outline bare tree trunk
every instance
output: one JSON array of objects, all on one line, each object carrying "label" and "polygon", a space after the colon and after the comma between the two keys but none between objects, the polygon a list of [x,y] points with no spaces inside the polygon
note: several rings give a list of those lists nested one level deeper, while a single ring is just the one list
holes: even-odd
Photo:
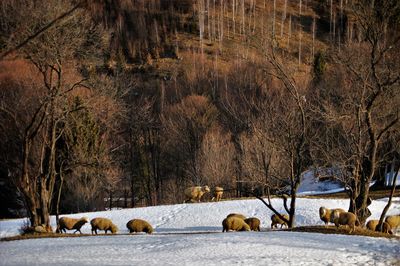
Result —
[{"label": "bare tree trunk", "polygon": [[57,231],[55,232],[61,233],[58,231],[59,225],[59,216],[60,214],[59,207],[61,199],[62,187],[63,187],[64,179],[63,171],[64,171],[63,167],[64,161],[61,163],[59,177],[60,175],[60,183],[57,196],[56,209],[56,217]]},{"label": "bare tree trunk", "polygon": [[290,41],[292,30],[292,22],[291,15],[289,15],[288,31],[287,46],[290,51]]},{"label": "bare tree trunk", "polygon": [[275,28],[276,12],[276,0],[273,0],[273,15],[272,20],[273,18],[272,27],[272,38],[275,38]]},{"label": "bare tree trunk", "polygon": [[316,19],[314,14],[313,18],[312,29],[312,60],[314,60],[315,52],[315,42],[316,26]]},{"label": "bare tree trunk", "polygon": [[235,159],[236,165],[236,197],[240,197],[241,196],[242,188],[242,183],[241,183],[243,172],[242,161],[243,154],[243,150],[242,146],[240,142],[240,137],[236,134],[234,134],[233,137],[233,141],[236,152],[236,161]]},{"label": "bare tree trunk", "polygon": [[111,211],[113,206],[113,202],[112,204],[113,200],[113,194],[112,190],[109,190],[109,210]]},{"label": "bare tree trunk", "polygon": [[199,14],[199,36],[200,44],[201,54],[203,57],[203,47],[204,29],[204,16],[205,11],[204,0],[199,0],[198,10]]},{"label": "bare tree trunk", "polygon": [[398,174],[398,171],[396,171],[395,175],[393,180],[392,187],[389,197],[389,199],[381,214],[378,225],[377,226],[377,230],[381,232],[382,232],[382,228],[385,217],[391,205],[392,201],[396,186]]},{"label": "bare tree trunk", "polygon": [[284,4],[284,9],[282,14],[281,29],[281,38],[283,38],[284,29],[284,25],[286,20],[287,12],[287,0],[283,0],[285,1]]}]

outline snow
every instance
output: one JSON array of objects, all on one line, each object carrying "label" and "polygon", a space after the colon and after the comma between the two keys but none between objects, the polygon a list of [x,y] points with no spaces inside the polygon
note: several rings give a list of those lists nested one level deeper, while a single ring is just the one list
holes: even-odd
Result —
[{"label": "snow", "polygon": [[357,236],[328,235],[305,233],[271,232],[248,232],[178,235],[145,235],[129,236],[125,235],[72,238],[44,239],[16,241],[1,244],[0,254],[1,260],[0,265],[73,265],[215,265],[230,265],[234,264],[245,265],[346,265],[350,264],[363,265],[387,265],[394,264],[399,258],[399,241],[395,240],[361,237]]},{"label": "snow", "polygon": [[323,172],[322,168],[318,170],[308,170],[302,174],[302,181],[298,189],[298,195],[308,195],[323,194],[339,192],[344,191],[344,187],[340,182],[333,180],[328,179],[323,181],[319,180],[317,176],[316,171],[318,171],[318,173]]},{"label": "snow", "polygon": [[[270,230],[270,217],[272,213],[257,199],[188,204],[181,204],[66,215],[70,217],[108,217],[120,228],[118,235],[105,235],[75,238],[55,238],[0,242],[0,265],[29,265],[33,264],[48,265],[157,265],[218,265],[242,264],[259,265],[340,265],[344,264],[369,265],[392,265],[400,262],[400,244],[398,239],[391,239],[341,235],[327,235],[312,233],[288,232]],[[349,201],[344,199],[319,199],[297,198],[296,225],[322,225],[318,215],[319,206],[330,208],[348,208]],[[262,232],[238,232],[222,233],[222,220],[231,212],[258,217],[261,221]],[[149,221],[155,229],[154,235],[127,235],[126,222],[134,218],[140,218]],[[14,220],[0,221],[0,237],[18,235],[18,230],[24,222],[24,218]],[[371,219],[377,219],[388,199],[373,200],[370,209],[372,213]],[[388,214],[400,214],[400,198],[395,198]],[[278,199],[271,199],[274,205],[283,213],[282,201]],[[82,229],[82,233],[91,233],[90,225],[86,224]],[[52,226],[55,226],[55,218],[52,216]]]},{"label": "snow", "polygon": [[[330,194],[345,191],[343,184],[337,180],[328,178],[328,179],[321,181],[318,176],[330,177],[334,175],[333,169],[329,168],[320,168],[306,171],[302,174],[302,180],[297,193],[298,196],[317,195]],[[373,186],[376,182],[376,180],[370,182],[369,187]]]}]

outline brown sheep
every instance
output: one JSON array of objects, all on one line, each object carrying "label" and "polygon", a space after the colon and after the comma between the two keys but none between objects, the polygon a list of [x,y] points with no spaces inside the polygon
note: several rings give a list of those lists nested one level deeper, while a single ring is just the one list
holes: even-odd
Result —
[{"label": "brown sheep", "polygon": [[190,187],[184,190],[184,193],[186,198],[184,202],[196,202],[194,201],[200,202],[200,200],[203,195],[204,194],[210,192],[210,188],[207,186],[202,186],[204,187],[198,186],[194,187]]},{"label": "brown sheep", "polygon": [[247,223],[249,225],[251,230],[254,231],[260,231],[260,221],[259,219],[255,217],[250,217],[252,218],[248,218],[244,220],[246,224]]},{"label": "brown sheep", "polygon": [[385,222],[387,222],[390,226],[392,231],[390,231],[394,234],[395,234],[397,229],[400,225],[400,215],[393,215],[391,216],[387,216],[385,220]]},{"label": "brown sheep", "polygon": [[334,221],[335,225],[337,228],[337,230],[340,226],[341,225],[347,225],[351,228],[350,229],[349,233],[351,233],[355,230],[355,226],[359,226],[360,224],[355,214],[354,214],[350,212],[342,212],[335,210],[333,213]]},{"label": "brown sheep", "polygon": [[146,221],[145,220],[137,219],[132,219],[134,220],[130,220],[126,225],[130,232],[131,233],[136,232],[134,233],[140,232],[144,232],[148,234],[152,234],[154,231],[153,227]]},{"label": "brown sheep", "polygon": [[59,224],[58,224],[56,232],[59,233],[66,233],[66,228],[67,230],[71,230],[75,229],[74,234],[79,231],[82,235],[82,233],[80,230],[83,225],[89,222],[89,220],[87,217],[83,217],[79,219],[72,218],[66,217],[61,217],[59,220]]},{"label": "brown sheep", "polygon": [[[369,220],[366,225],[366,228],[372,231],[378,231],[377,228],[377,226],[379,222],[379,220]],[[390,225],[386,222],[383,222],[382,233],[392,234]]]},{"label": "brown sheep", "polygon": [[112,232],[114,234],[118,231],[118,227],[117,226],[113,224],[111,220],[106,218],[95,218],[90,221],[92,228],[92,235],[94,231],[96,235],[97,233],[97,229],[100,230],[104,230],[106,235],[108,230]]},{"label": "brown sheep", "polygon": [[[280,218],[277,214],[273,214],[271,217],[271,229],[275,227],[276,229],[278,224],[282,225],[281,226],[281,228],[285,225],[287,228],[288,226],[287,222],[286,222]],[[280,214],[287,220],[289,220],[289,215],[285,214]]]},{"label": "brown sheep", "polygon": [[224,191],[222,187],[220,187],[216,186],[214,192],[214,197],[212,198],[212,202],[215,198],[215,201],[220,201],[222,197],[223,193],[223,191]]},{"label": "brown sheep", "polygon": [[345,212],[345,210],[339,208],[333,209],[329,209],[324,207],[320,207],[319,211],[320,219],[325,223],[325,227],[330,221],[330,223],[334,223],[333,218],[333,212],[336,211],[341,212]]},{"label": "brown sheep", "polygon": [[250,226],[242,219],[235,217],[228,217],[224,219],[222,223],[223,229],[222,233],[223,232],[234,231],[250,231]]},{"label": "brown sheep", "polygon": [[241,214],[237,213],[232,213],[228,215],[227,214],[227,218],[232,217],[241,218],[239,219],[245,220],[247,217]]}]

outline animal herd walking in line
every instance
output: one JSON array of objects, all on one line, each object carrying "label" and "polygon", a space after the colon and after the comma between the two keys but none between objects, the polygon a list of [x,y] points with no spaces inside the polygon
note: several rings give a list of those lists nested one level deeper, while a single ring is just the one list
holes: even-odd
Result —
[{"label": "animal herd walking in line", "polygon": [[[337,229],[341,226],[349,226],[349,233],[354,232],[356,227],[361,226],[355,214],[351,213],[339,208],[333,209],[329,209],[324,207],[320,207],[319,212],[319,217],[325,223],[325,227],[330,223],[334,223]],[[222,220],[222,232],[237,231],[261,231],[260,226],[261,222],[259,218],[255,217],[248,217],[239,213],[232,213]],[[89,223],[89,219],[85,217],[78,219],[66,217],[61,217],[59,221],[56,232],[59,233],[66,233],[66,230],[75,230],[74,233],[78,232],[82,233],[81,228],[87,223]],[[109,230],[113,234],[117,233],[119,229],[110,219],[98,217],[90,221],[92,234],[97,234],[99,230],[105,232],[106,235]],[[127,222],[126,226],[130,233],[143,233],[151,234],[155,231],[150,223],[141,219],[133,219]],[[200,202],[202,196],[206,193],[210,192],[209,186],[197,186],[195,187],[190,187],[184,190],[185,202]],[[381,232],[388,234],[394,234],[400,225],[400,215],[387,216],[383,223]],[[281,229],[283,226],[288,227],[287,221],[289,220],[288,214],[281,214],[281,217],[274,213],[271,217],[271,229],[278,228],[279,224]],[[221,201],[224,189],[222,187],[215,187],[212,200]],[[365,227],[373,231],[377,231],[378,220],[369,220]]]}]

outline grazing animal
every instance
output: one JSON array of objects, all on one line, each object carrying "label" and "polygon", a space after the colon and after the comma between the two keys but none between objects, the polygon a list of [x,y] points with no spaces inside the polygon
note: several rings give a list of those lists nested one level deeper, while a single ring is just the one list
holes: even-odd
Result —
[{"label": "grazing animal", "polygon": [[216,186],[214,192],[214,197],[212,198],[212,202],[215,198],[215,201],[220,201],[222,197],[224,191],[222,187],[220,187]]},{"label": "grazing animal", "polygon": [[228,217],[224,219],[222,223],[223,228],[222,232],[235,231],[250,231],[250,226],[242,219],[235,217]]},{"label": "grazing animal", "polygon": [[400,215],[393,215],[391,216],[387,216],[385,220],[385,222],[387,222],[390,226],[391,227],[391,231],[394,235],[395,234],[397,229],[400,225]]},{"label": "grazing animal", "polygon": [[95,218],[90,221],[92,228],[92,235],[94,231],[96,235],[97,234],[97,230],[104,230],[105,232],[106,235],[108,230],[114,234],[118,231],[118,227],[117,226],[113,224],[111,220],[106,218]]},{"label": "grazing animal", "polygon": [[[278,224],[282,225],[281,226],[280,228],[281,228],[285,225],[288,229],[288,226],[287,222],[286,222],[280,218],[277,214],[273,214],[271,217],[271,229],[275,227],[276,229]],[[285,214],[280,214],[287,220],[289,220],[289,215]]]},{"label": "grazing animal", "polygon": [[227,217],[227,218],[232,217],[241,218],[239,219],[245,220],[247,217],[241,214],[237,213],[230,213],[232,214],[228,214]]},{"label": "grazing animal", "polygon": [[61,217],[59,220],[59,224],[58,224],[56,232],[59,233],[66,233],[66,230],[73,230],[75,229],[74,233],[78,232],[79,231],[82,235],[82,233],[80,230],[83,225],[89,222],[89,220],[87,217],[83,217],[79,219],[72,218],[66,217]]},{"label": "grazing animal", "polygon": [[190,187],[184,190],[184,193],[186,198],[184,202],[200,202],[200,200],[203,195],[204,194],[210,192],[210,188],[207,186],[202,186],[204,187],[198,186],[194,187]]},{"label": "grazing animal", "polygon": [[337,228],[337,229],[342,225],[346,225],[350,227],[350,229],[349,233],[351,233],[355,230],[355,226],[359,226],[360,224],[355,214],[354,214],[350,212],[342,212],[335,210],[333,213],[333,218],[335,225]]},{"label": "grazing animal", "polygon": [[341,212],[345,212],[345,210],[339,208],[333,209],[329,209],[324,207],[320,207],[319,212],[320,218],[325,224],[326,226],[330,221],[330,223],[334,223],[333,218],[333,212],[336,211]]},{"label": "grazing animal", "polygon": [[[369,220],[366,225],[366,228],[372,231],[378,231],[377,224],[378,226],[379,220]],[[392,234],[390,225],[386,222],[383,222],[382,231],[383,233]]]},{"label": "grazing animal", "polygon": [[134,220],[130,220],[126,225],[130,232],[131,233],[136,232],[134,233],[140,232],[144,232],[148,234],[152,234],[154,231],[153,227],[146,221],[145,220],[137,219],[132,219]]},{"label": "grazing animal", "polygon": [[260,231],[260,221],[259,219],[255,217],[250,217],[252,218],[248,218],[244,220],[246,224],[247,223],[249,225],[251,230],[254,231]]}]

